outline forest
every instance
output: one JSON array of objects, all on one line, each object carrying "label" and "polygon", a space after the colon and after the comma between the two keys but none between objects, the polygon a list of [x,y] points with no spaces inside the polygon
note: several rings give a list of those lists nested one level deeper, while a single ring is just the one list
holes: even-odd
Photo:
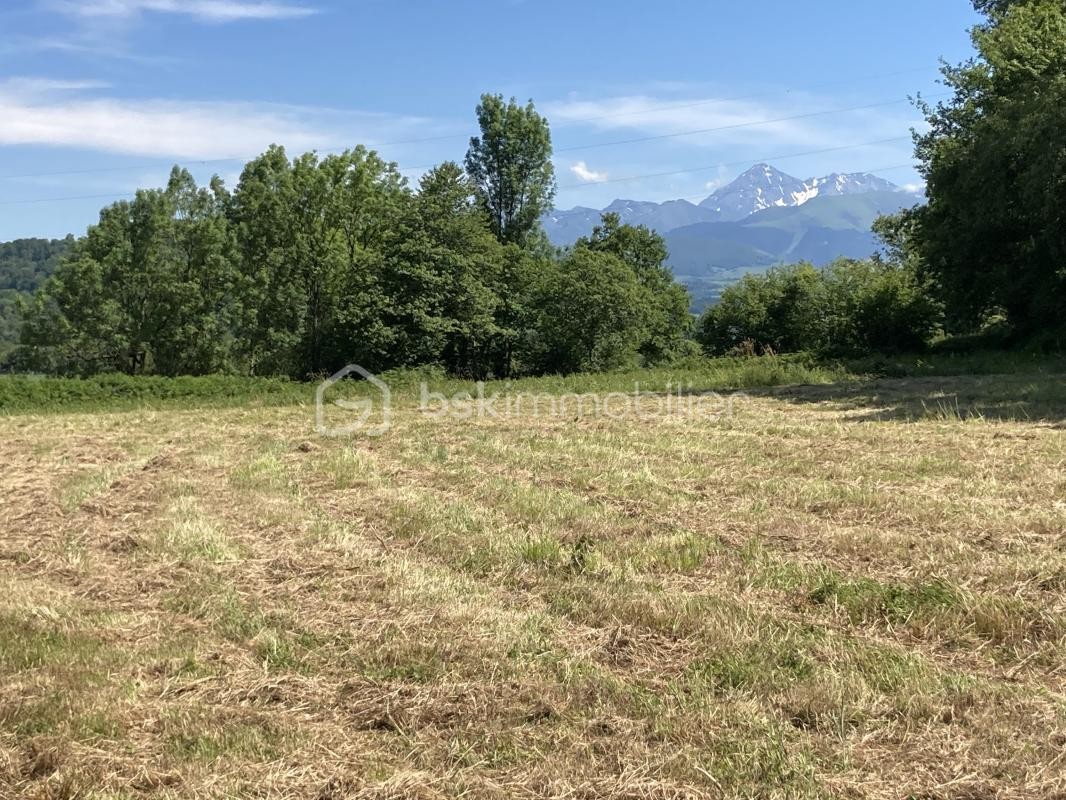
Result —
[{"label": "forest", "polygon": [[74,240],[72,235],[63,240],[24,239],[0,243],[0,363],[8,355],[18,341],[21,325],[20,302],[28,299],[55,271],[62,255],[68,251]]},{"label": "forest", "polygon": [[477,110],[484,136],[473,141],[463,167],[450,161],[430,170],[412,190],[395,167],[362,147],[326,158],[310,153],[291,159],[279,145],[247,164],[232,193],[217,179],[199,188],[186,170],[175,168],[166,189],[140,191],[134,200],[110,205],[25,309],[25,321],[13,363],[17,369],[76,375],[116,372],[165,375],[227,373],[307,378],[356,362],[374,369],[436,364],[457,375],[478,377],[597,369],[670,360],[691,351],[689,297],[662,265],[667,254],[658,235],[605,217],[601,227],[565,254],[554,253],[536,225],[555,192],[548,124],[533,108],[486,94]]}]

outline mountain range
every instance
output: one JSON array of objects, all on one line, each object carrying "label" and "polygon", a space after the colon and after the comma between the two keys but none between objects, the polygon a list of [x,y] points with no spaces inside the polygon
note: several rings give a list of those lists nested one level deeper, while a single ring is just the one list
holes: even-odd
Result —
[{"label": "mountain range", "polygon": [[616,212],[624,223],[648,226],[663,235],[670,253],[668,262],[678,279],[690,287],[700,307],[713,300],[721,287],[747,272],[761,271],[776,264],[806,260],[820,266],[840,257],[865,258],[880,249],[871,227],[876,218],[922,202],[922,194],[907,191],[884,179],[866,173],[836,174],[802,181],[767,164],[759,163],[697,204],[682,199],[660,203],[619,199],[601,210],[584,207],[552,212],[541,221],[551,242],[563,247],[590,233],[605,212]]}]

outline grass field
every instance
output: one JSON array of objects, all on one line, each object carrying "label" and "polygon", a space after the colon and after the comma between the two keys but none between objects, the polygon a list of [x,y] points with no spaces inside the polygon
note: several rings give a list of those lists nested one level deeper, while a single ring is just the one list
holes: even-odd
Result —
[{"label": "grass field", "polygon": [[[972,800],[1066,798],[1066,382],[1054,373],[845,381],[830,372],[807,374],[811,386],[766,386],[788,380],[753,380],[727,416],[696,417],[648,412],[628,418],[520,413],[500,418],[438,419],[420,410],[412,386],[395,393],[391,429],[383,438],[328,439],[315,435],[312,406],[135,409],[118,412],[21,414],[0,417],[2,535],[0,539],[0,797],[79,798],[284,796],[306,798],[906,798]],[[523,383],[546,391],[608,391],[611,379]],[[699,372],[670,379],[716,389],[738,383]]]}]

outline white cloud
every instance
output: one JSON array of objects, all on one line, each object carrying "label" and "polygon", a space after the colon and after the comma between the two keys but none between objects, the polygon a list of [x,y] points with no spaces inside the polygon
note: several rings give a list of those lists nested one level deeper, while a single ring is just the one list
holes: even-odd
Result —
[{"label": "white cloud", "polygon": [[900,187],[901,190],[910,193],[915,193],[924,192],[926,189],[926,184],[916,182],[914,183],[907,183]]},{"label": "white cloud", "polygon": [[154,53],[148,55],[135,52],[130,48],[132,33],[148,14],[179,15],[202,23],[219,24],[247,21],[294,20],[316,14],[318,9],[299,0],[38,0],[38,4],[43,11],[59,15],[63,20],[50,20],[44,35],[8,35],[0,43],[0,55],[30,52],[54,51],[91,59],[106,58],[153,64],[174,62],[179,59]]},{"label": "white cloud", "polygon": [[105,42],[83,34],[65,39],[60,36],[34,37],[7,36],[0,44],[0,55],[19,55],[23,53],[42,52],[59,52],[76,56],[95,57],[102,57],[146,63],[160,63],[173,60],[158,56],[143,56],[134,54],[126,50],[117,33]]},{"label": "white cloud", "polygon": [[717,166],[717,172],[715,177],[705,182],[703,188],[710,192],[715,191],[728,183],[732,180],[732,175],[728,169],[723,165]]},{"label": "white cloud", "polygon": [[305,17],[315,13],[315,8],[283,2],[244,0],[64,0],[54,6],[59,10],[82,17],[128,18],[146,12],[181,14],[212,22],[230,22],[242,20],[272,20]]},{"label": "white cloud", "polygon": [[[584,125],[600,131],[626,130],[651,135],[670,135],[711,128],[723,128],[721,136],[750,138],[754,135],[793,141],[808,137],[801,126],[789,121],[770,122],[731,134],[728,126],[746,125],[756,121],[774,120],[789,114],[777,113],[752,103],[691,97],[672,100],[641,95],[609,98],[601,100],[574,100],[546,105],[546,112],[550,121],[572,125]],[[683,143],[697,144],[708,141],[711,137],[683,136]]]},{"label": "white cloud", "polygon": [[605,172],[591,170],[584,161],[579,161],[570,166],[570,171],[580,180],[587,183],[593,183],[602,182],[608,179],[608,174]]},{"label": "white cloud", "polygon": [[317,108],[255,103],[125,99],[87,96],[57,89],[97,88],[101,85],[91,81],[43,81],[32,78],[0,82],[0,145],[38,145],[66,147],[134,155],[197,159],[248,158],[276,141],[292,151],[339,148],[356,144],[407,138],[425,128],[428,120],[383,114],[335,111]]}]

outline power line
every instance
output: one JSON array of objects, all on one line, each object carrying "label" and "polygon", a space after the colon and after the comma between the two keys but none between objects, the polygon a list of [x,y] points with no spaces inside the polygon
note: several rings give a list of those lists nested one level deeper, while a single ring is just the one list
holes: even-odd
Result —
[{"label": "power line", "polygon": [[[732,130],[800,119],[844,113],[906,102],[904,99],[822,111],[767,120],[761,120],[703,129],[618,141],[591,144],[561,149],[555,152],[567,152],[651,141]],[[53,202],[84,199],[95,199],[108,196],[123,197],[130,196],[135,193],[129,192],[118,194],[96,196],[92,195],[56,198],[44,198],[28,200],[12,200],[0,201],[0,205],[12,205],[26,203]],[[405,168],[401,171],[410,171],[432,167],[434,165],[421,165],[421,166]],[[676,174],[689,171],[698,171],[708,167],[699,167],[692,170],[683,170],[676,172],[662,173],[663,175]],[[632,180],[641,177],[657,177],[653,174],[617,180]],[[579,184],[572,187],[560,187],[563,188],[576,188],[594,184]],[[217,161],[236,160],[234,159],[218,159]],[[839,149],[846,149],[854,146],[846,146]],[[193,163],[212,163],[207,161]],[[27,175],[21,177],[38,177]],[[829,148],[827,152],[837,148]]]},{"label": "power line", "polygon": [[[630,139],[579,145],[555,149],[556,153],[571,152],[705,134],[818,117],[889,106],[909,102],[910,98],[894,100],[835,109],[831,109],[765,120],[756,120],[722,126],[677,132]],[[0,176],[0,180],[22,179],[36,177],[48,177],[99,172],[147,169],[175,162],[158,162],[154,164],[106,168],[90,168],[78,170]],[[433,137],[425,139],[375,143],[365,146],[369,148],[428,141],[455,137]],[[184,162],[188,164],[203,165],[214,163],[223,163],[246,160],[242,156]],[[324,154],[337,154],[350,148],[315,151]],[[950,92],[927,96],[932,99],[949,96]],[[407,171],[426,168],[432,165],[403,168]]]},{"label": "power line", "polygon": [[112,199],[116,200],[128,197],[133,197],[137,192],[126,192],[124,193],[115,193],[96,195],[89,195],[28,199],[8,200],[0,201],[0,205],[34,204],[38,203],[59,202],[98,199]]},{"label": "power line", "polygon": [[[883,107],[908,102],[909,98],[899,99],[806,113],[766,120],[756,120],[715,127],[606,142],[592,143],[556,149],[556,152],[570,152],[654,141],[733,130]],[[653,177],[660,177],[715,169],[721,166],[735,166],[753,162],[746,160],[732,163],[655,173],[562,186],[563,189],[576,189],[608,183],[625,182]],[[133,196],[135,192],[116,193],[45,198],[1,200],[1,206],[100,199],[119,199]],[[160,164],[123,167],[99,168],[43,173],[0,176],[0,180],[105,172],[152,168]],[[905,136],[868,143],[843,146],[754,160],[770,161],[849,149],[902,140]],[[367,145],[371,147],[455,138],[449,136],[407,140]],[[185,162],[201,165],[239,161],[238,157]],[[407,172],[431,168],[432,164],[401,168]],[[318,151],[326,154],[344,152],[337,149]],[[948,96],[949,92],[929,96],[933,98]],[[581,121],[597,119],[591,117]],[[613,115],[605,115],[601,118],[607,118]]]},{"label": "power line", "polygon": [[[118,200],[135,196],[135,191],[119,194],[87,195],[37,199],[0,201],[0,205],[26,204],[88,200],[93,199],[105,199]],[[914,167],[913,163],[899,164],[875,168],[854,169],[854,173],[875,174]],[[730,165],[715,165],[712,169],[721,166],[735,166],[739,164],[758,163],[764,161],[777,160],[804,155],[813,154],[848,148],[842,147],[789,156],[780,156],[769,158],[755,159],[751,161],[734,162]],[[671,173],[652,173],[640,176],[631,176],[621,180],[638,180],[643,178],[699,171],[705,167]],[[674,198],[674,200],[692,200],[706,198],[707,192]],[[581,184],[559,188],[586,188],[608,182],[603,181],[594,183]],[[851,147],[861,147],[870,145],[856,145]]]},{"label": "power line", "polygon": [[[648,173],[607,180],[577,184],[563,185],[558,188],[568,190],[590,188],[606,184],[632,181],[712,170],[722,167],[732,167],[765,162],[779,161],[788,159],[868,147],[895,142],[906,141],[910,137],[894,137],[894,138],[781,155],[760,157],[711,165],[705,165],[665,172]],[[137,192],[127,192],[95,195],[84,195],[48,198],[10,200],[0,201],[0,205],[29,204],[104,199],[112,199],[117,200],[134,196]],[[903,164],[876,169],[855,170],[858,172],[873,173],[910,167],[914,164]],[[689,199],[704,195],[693,195],[675,199]]]},{"label": "power line", "polygon": [[[650,173],[645,175],[631,176],[617,180],[625,181],[687,173],[710,169],[716,169],[720,166],[734,166],[752,163],[790,158],[839,150],[869,146],[869,144],[863,144],[790,155],[756,159],[717,165],[713,167],[704,167],[665,173]],[[37,199],[0,201],[0,205],[28,204],[103,199],[118,200],[135,196],[136,191],[118,194],[87,195]],[[854,170],[858,173],[873,174],[907,168],[913,168],[913,162],[889,166]],[[566,189],[587,188],[615,181],[601,181],[598,182],[559,187]],[[689,200],[703,198],[705,193],[672,199]]]},{"label": "power line", "polygon": [[[141,169],[151,169],[164,166],[174,166],[174,161],[160,161],[149,164],[139,164],[122,166],[91,168],[35,173],[11,174],[0,176],[0,180],[11,180],[41,177],[50,177],[109,172],[134,171]],[[235,156],[234,158],[223,158],[185,161],[184,163],[190,165],[206,165],[214,163],[222,163],[242,160]]]}]

